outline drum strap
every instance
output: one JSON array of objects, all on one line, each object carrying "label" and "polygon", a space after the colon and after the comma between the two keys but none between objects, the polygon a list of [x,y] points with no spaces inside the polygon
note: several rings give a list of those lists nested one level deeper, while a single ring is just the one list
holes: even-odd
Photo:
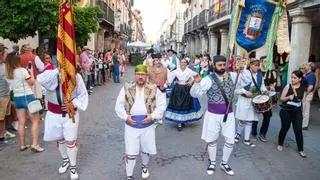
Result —
[{"label": "drum strap", "polygon": [[[229,101],[223,88],[221,85],[220,81],[217,77],[215,73],[212,73],[210,77],[213,79],[219,88],[224,99],[226,104],[226,107],[228,107]],[[227,111],[226,113],[228,113]]]},{"label": "drum strap", "polygon": [[[259,87],[256,81],[253,76],[252,72],[250,71],[252,79],[253,82],[259,93],[261,93],[261,88],[260,90],[261,86],[261,84]],[[260,78],[258,76],[257,74],[257,78]],[[258,73],[259,73],[259,72],[258,71]]]}]

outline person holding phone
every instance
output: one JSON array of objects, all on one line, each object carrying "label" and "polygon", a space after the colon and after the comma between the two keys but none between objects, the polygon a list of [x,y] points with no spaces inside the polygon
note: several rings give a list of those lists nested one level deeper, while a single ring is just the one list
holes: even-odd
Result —
[{"label": "person holding phone", "polygon": [[41,152],[45,150],[39,145],[40,120],[39,112],[33,113],[29,113],[27,105],[31,102],[36,100],[32,88],[35,82],[34,73],[33,67],[26,69],[21,66],[21,60],[19,56],[13,55],[8,55],[6,63],[6,72],[7,78],[12,87],[13,92],[14,96],[14,102],[18,119],[18,130],[20,146],[20,151],[24,151],[30,147],[30,145],[27,145],[25,141],[25,123],[29,114],[32,125],[31,129],[32,141],[31,150],[34,152]]}]

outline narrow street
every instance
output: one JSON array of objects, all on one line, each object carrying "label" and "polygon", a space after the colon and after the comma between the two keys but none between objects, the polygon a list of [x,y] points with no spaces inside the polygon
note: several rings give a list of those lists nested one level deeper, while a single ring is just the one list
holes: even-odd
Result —
[{"label": "narrow street", "polygon": [[[158,155],[151,158],[150,166],[151,180],[187,180],[227,179],[248,180],[282,180],[286,179],[295,180],[319,179],[320,163],[320,146],[319,142],[320,134],[320,125],[314,123],[310,125],[310,130],[304,132],[305,144],[305,148],[308,158],[302,159],[296,152],[296,146],[292,130],[289,131],[284,151],[281,153],[276,150],[276,138],[278,134],[280,126],[280,120],[277,111],[274,110],[271,124],[269,129],[268,136],[269,141],[267,143],[257,142],[257,148],[249,148],[240,143],[236,145],[230,163],[235,172],[235,177],[228,176],[218,168],[214,176],[207,176],[206,171],[208,160],[205,143],[200,139],[202,126],[202,121],[188,125],[179,133],[174,126],[165,122],[163,126],[158,126],[156,135]],[[116,84],[110,82],[105,86],[94,88],[94,92],[90,97],[89,107],[86,112],[82,112],[80,119],[79,140],[80,146],[78,162],[78,169],[81,180],[121,180],[125,178],[124,149],[124,141],[123,136],[124,122],[118,119],[115,113],[114,109],[116,98],[121,88],[122,84]],[[10,140],[8,145],[0,152],[0,179],[5,180],[61,180],[68,179],[69,173],[62,175],[58,175],[58,168],[61,162],[60,156],[56,148],[56,144],[43,142],[44,152],[37,154],[32,153],[30,150],[23,152],[18,151],[18,138]],[[140,179],[140,160],[138,160],[134,175],[135,179]],[[222,151],[223,138],[221,138],[218,148],[218,162],[220,162]],[[126,80],[132,80],[133,68],[129,66],[128,70]],[[311,123],[319,113],[318,108],[314,108],[312,111]],[[27,137],[31,137],[28,131]],[[41,132],[41,139],[43,135]]]}]

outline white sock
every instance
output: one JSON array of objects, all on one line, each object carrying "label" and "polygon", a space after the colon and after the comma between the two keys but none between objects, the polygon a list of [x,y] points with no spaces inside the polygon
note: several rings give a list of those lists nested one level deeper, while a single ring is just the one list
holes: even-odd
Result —
[{"label": "white sock", "polygon": [[76,166],[77,158],[77,152],[78,150],[76,146],[76,143],[75,143],[71,145],[67,144],[67,152],[69,159],[71,167],[72,166]]},{"label": "white sock", "polygon": [[67,149],[67,147],[65,141],[57,141],[58,147],[58,148],[63,159],[64,159],[68,158]]},{"label": "white sock", "polygon": [[225,143],[223,149],[222,163],[225,163],[223,164],[227,163],[231,154],[233,149],[233,145],[228,143]]},{"label": "white sock", "polygon": [[141,152],[141,156],[142,164],[143,166],[147,167],[148,163],[149,163],[150,155],[147,153]]},{"label": "white sock", "polygon": [[217,146],[216,142],[215,144],[209,144],[208,147],[208,153],[210,161],[214,161],[215,163],[216,160]]},{"label": "white sock", "polygon": [[126,159],[126,172],[127,176],[131,176],[133,175],[133,171],[136,163],[136,157],[134,156],[127,156]]},{"label": "white sock", "polygon": [[241,123],[239,120],[237,131],[237,134],[241,135],[244,129],[245,125],[245,123]]},{"label": "white sock", "polygon": [[245,127],[244,140],[250,140],[250,138],[252,127],[252,122],[246,122]]}]

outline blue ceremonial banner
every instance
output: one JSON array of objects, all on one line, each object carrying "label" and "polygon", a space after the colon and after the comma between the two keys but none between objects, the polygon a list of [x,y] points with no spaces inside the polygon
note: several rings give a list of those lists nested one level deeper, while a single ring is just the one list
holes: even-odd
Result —
[{"label": "blue ceremonial banner", "polygon": [[248,54],[257,49],[263,46],[266,42],[267,37],[272,21],[272,19],[277,3],[271,0],[245,0],[245,7],[241,8],[240,16],[237,29],[236,36],[236,44],[246,51],[247,55]]}]

